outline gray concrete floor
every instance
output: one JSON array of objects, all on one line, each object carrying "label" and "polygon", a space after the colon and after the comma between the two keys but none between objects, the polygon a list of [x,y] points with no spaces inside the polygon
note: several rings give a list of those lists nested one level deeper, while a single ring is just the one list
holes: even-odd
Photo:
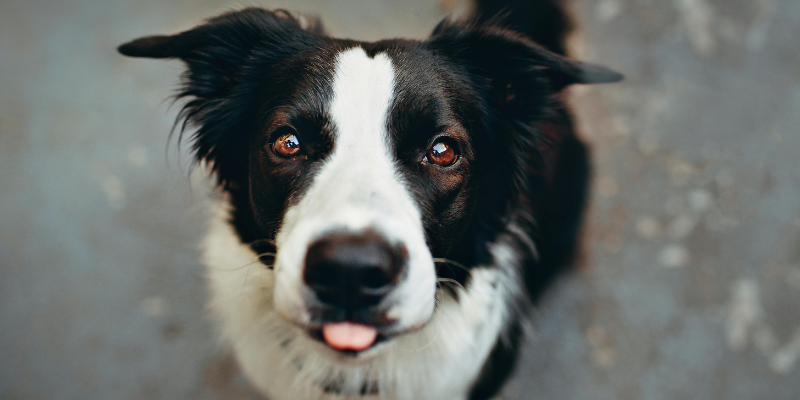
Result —
[{"label": "gray concrete floor", "polygon": [[[515,379],[506,388],[507,399],[800,399],[800,0],[576,0],[573,4],[581,29],[572,42],[577,56],[617,68],[629,77],[623,84],[575,89],[572,94],[583,135],[593,146],[596,177],[580,272],[561,282],[536,312],[534,331]],[[209,190],[202,173],[189,174],[187,152],[165,147],[176,108],[165,101],[178,81],[179,63],[124,59],[114,52],[115,45],[142,35],[180,31],[215,13],[247,4],[198,0],[168,1],[77,0],[73,1],[3,0],[0,7],[0,399],[256,399],[214,334],[215,325],[204,312],[205,290],[196,248],[204,229]],[[263,1],[256,4],[319,14],[336,35],[367,39],[397,36],[423,37],[446,12],[448,1]]]}]

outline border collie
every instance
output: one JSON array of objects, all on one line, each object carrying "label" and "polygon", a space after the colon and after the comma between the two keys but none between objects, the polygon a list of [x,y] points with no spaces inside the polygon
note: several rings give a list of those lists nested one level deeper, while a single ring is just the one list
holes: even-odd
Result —
[{"label": "border collie", "polygon": [[588,152],[575,135],[560,93],[568,85],[619,81],[620,73],[563,57],[564,15],[553,0],[502,2],[479,1],[473,16],[461,21],[445,19],[426,40],[357,41],[328,37],[317,20],[299,18],[287,12],[252,8],[226,13],[177,35],[144,37],[118,47],[126,56],[181,59],[188,66],[179,96],[189,98],[177,120],[184,129],[192,127],[194,156],[215,175],[224,203],[214,215],[203,248],[211,294],[210,309],[221,319],[223,337],[232,347],[245,375],[269,400],[367,398],[420,400],[486,399],[496,395],[513,368],[526,315],[542,292],[569,262],[581,221],[588,175]]}]

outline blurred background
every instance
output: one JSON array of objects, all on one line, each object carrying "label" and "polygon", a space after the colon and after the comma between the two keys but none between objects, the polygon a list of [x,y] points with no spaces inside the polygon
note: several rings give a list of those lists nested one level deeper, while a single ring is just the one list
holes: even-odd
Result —
[{"label": "blurred background", "polygon": [[[628,76],[622,84],[573,88],[571,95],[581,132],[594,152],[595,178],[579,271],[559,283],[535,313],[535,327],[515,376],[503,393],[506,399],[800,399],[800,0],[573,0],[568,2],[579,27],[571,41],[573,56],[611,66]],[[178,109],[169,100],[182,69],[180,62],[126,59],[114,52],[117,45],[139,36],[182,31],[217,13],[249,4],[319,14],[333,35],[367,39],[401,36],[422,39],[447,13],[464,6],[457,0],[351,1],[253,0],[246,3],[199,0],[3,0],[0,4],[0,399],[257,399],[216,337],[214,321],[205,316],[206,295],[198,249],[213,195],[202,171],[190,174],[188,152],[166,139]]]}]

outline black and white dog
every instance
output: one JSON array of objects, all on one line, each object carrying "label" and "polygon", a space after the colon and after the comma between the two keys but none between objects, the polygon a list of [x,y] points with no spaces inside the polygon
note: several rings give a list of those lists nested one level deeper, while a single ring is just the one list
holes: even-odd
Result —
[{"label": "black and white dog", "polygon": [[584,202],[588,172],[587,150],[575,136],[559,94],[568,84],[618,81],[622,76],[605,68],[566,59],[560,55],[565,17],[552,0],[478,3],[476,15],[464,22],[442,21],[427,40],[387,40],[370,43],[327,37],[318,21],[304,20],[285,12],[251,8],[225,14],[178,35],[145,37],[120,46],[125,56],[182,59],[188,68],[180,96],[189,98],[178,120],[193,129],[195,159],[208,165],[225,196],[204,243],[204,259],[212,294],[211,309],[221,318],[224,338],[231,345],[247,378],[270,399],[365,398],[423,400],[487,399],[495,395],[513,368],[525,315],[547,285],[564,269],[575,244]]}]

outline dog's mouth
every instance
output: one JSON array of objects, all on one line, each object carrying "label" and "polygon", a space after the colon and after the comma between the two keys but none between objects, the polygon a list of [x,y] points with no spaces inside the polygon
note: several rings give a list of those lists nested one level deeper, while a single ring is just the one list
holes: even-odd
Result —
[{"label": "dog's mouth", "polygon": [[314,328],[309,330],[309,336],[323,343],[332,349],[347,355],[357,355],[366,351],[374,348],[378,345],[387,341],[394,335],[388,335],[381,332],[375,327],[347,321],[322,324],[322,328]]},{"label": "dog's mouth", "polygon": [[378,332],[376,328],[370,326],[344,321],[345,322],[331,323],[324,324],[321,330],[324,342],[329,346],[337,350],[344,351],[350,350],[358,352],[366,350],[373,346],[377,340]]}]

